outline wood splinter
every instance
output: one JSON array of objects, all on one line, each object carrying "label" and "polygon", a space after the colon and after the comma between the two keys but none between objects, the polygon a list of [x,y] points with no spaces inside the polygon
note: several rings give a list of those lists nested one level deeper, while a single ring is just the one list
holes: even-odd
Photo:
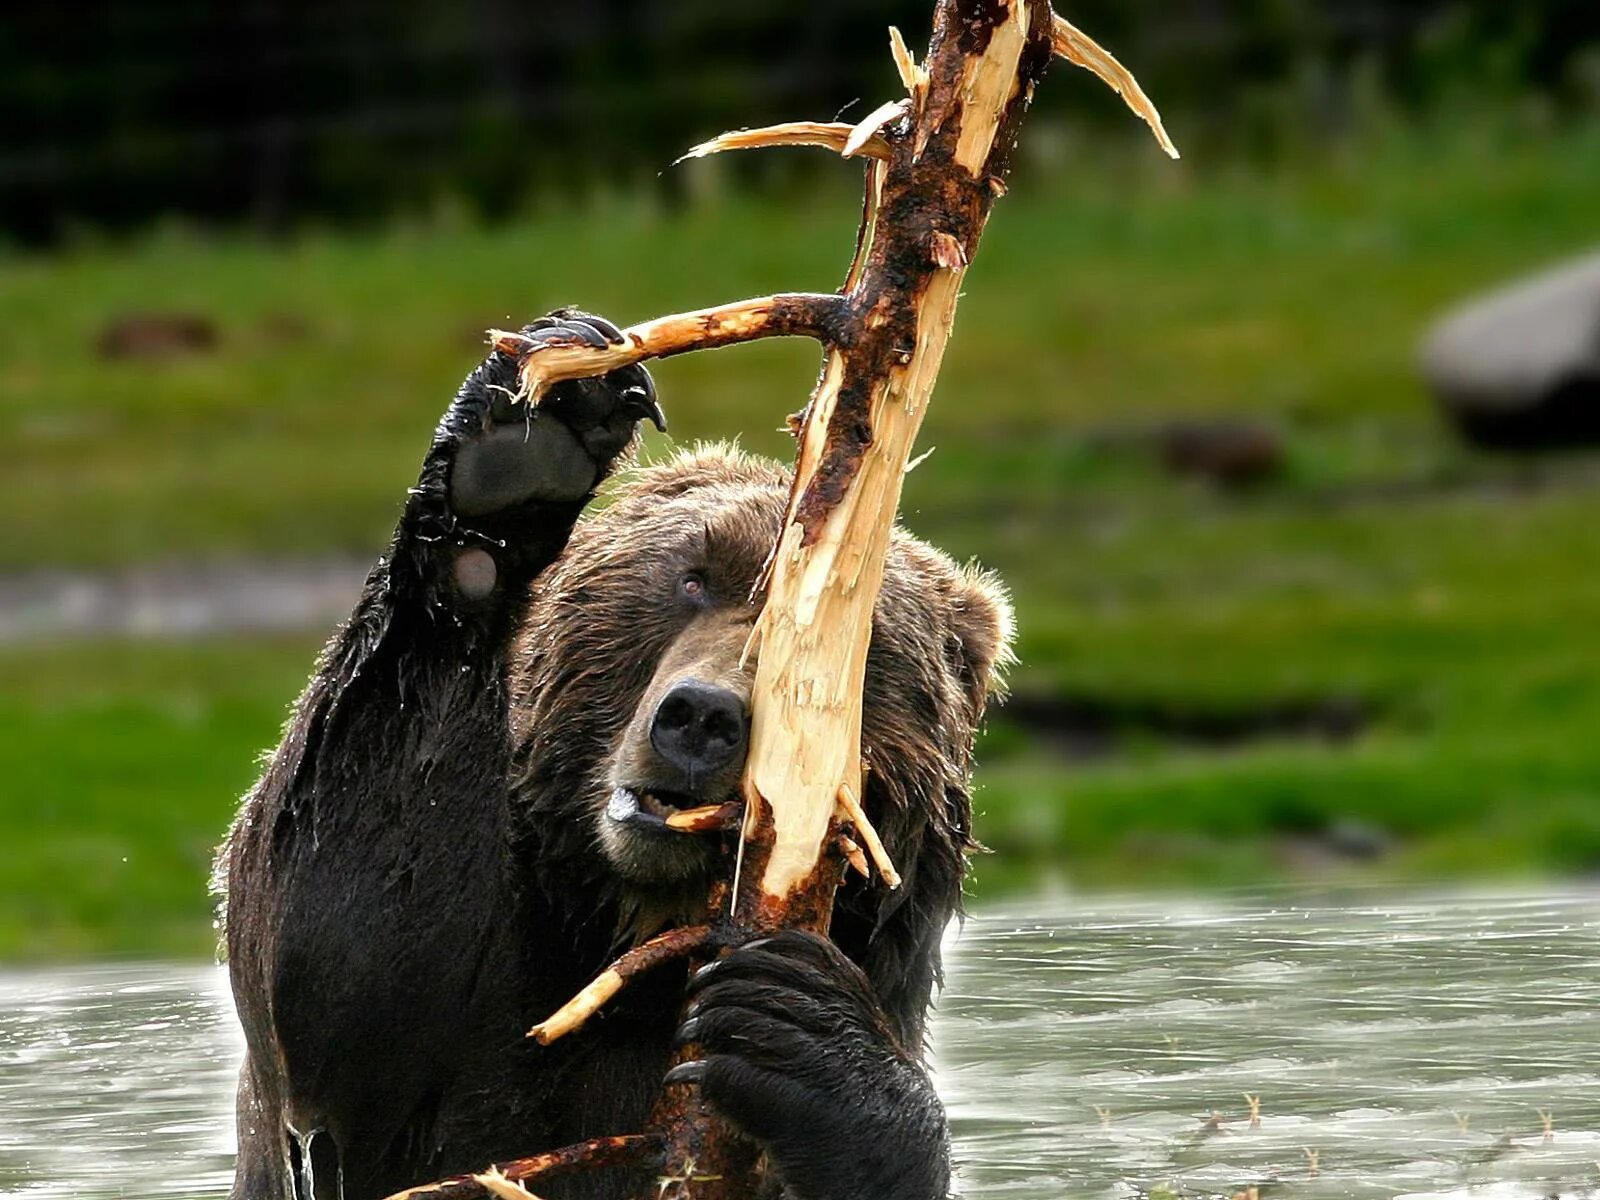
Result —
[{"label": "wood splinter", "polygon": [[831,150],[846,158],[857,157],[888,159],[889,143],[872,130],[857,139],[856,135],[861,126],[843,122],[794,121],[751,129],[729,131],[694,146],[676,161],[680,162],[732,151],[780,147],[818,147]]},{"label": "wood splinter", "polygon": [[870,871],[867,859],[860,846],[854,840],[844,833],[839,833],[838,842],[841,852],[852,869],[865,878],[870,878]]},{"label": "wood splinter", "polygon": [[838,803],[844,817],[852,823],[865,845],[866,850],[884,882],[891,889],[897,889],[901,884],[902,880],[879,836],[848,784],[839,788]]},{"label": "wood splinter", "polygon": [[532,1027],[527,1035],[542,1045],[547,1045],[579,1028],[622,989],[631,978],[660,965],[685,956],[705,945],[711,934],[709,926],[697,925],[669,930],[626,952],[574,997],[548,1018]]},{"label": "wood splinter", "polygon": [[1132,74],[1112,55],[1091,38],[1058,14],[1052,13],[1052,52],[1077,66],[1090,71],[1121,96],[1130,109],[1147,123],[1162,149],[1175,161],[1182,156],[1168,135],[1158,111]]},{"label": "wood splinter", "polygon": [[492,1166],[487,1172],[472,1176],[473,1181],[490,1195],[506,1200],[537,1200],[539,1199],[520,1182],[509,1178]]}]

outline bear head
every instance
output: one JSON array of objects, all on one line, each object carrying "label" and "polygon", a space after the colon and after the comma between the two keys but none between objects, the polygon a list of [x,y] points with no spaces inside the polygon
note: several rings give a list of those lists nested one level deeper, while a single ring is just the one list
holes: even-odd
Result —
[{"label": "bear head", "polygon": [[[744,653],[759,609],[750,598],[783,518],[790,478],[777,464],[712,445],[631,472],[619,479],[612,502],[579,524],[561,558],[536,581],[511,661],[511,702],[521,825],[539,841],[538,861],[598,855],[619,895],[653,910],[672,909],[675,896],[703,898],[716,849],[707,839],[672,831],[662,821],[675,810],[725,802],[736,797],[746,754],[754,661]],[[970,839],[969,779],[973,738],[1010,654],[1012,615],[1004,591],[991,575],[969,569],[897,528],[893,536],[874,618],[866,672],[862,735],[868,808],[907,882],[919,870],[948,895],[933,902],[956,907]]]}]

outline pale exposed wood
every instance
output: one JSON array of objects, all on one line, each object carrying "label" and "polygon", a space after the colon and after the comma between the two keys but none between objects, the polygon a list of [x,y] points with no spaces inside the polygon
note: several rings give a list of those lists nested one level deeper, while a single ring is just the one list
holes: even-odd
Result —
[{"label": "pale exposed wood", "polygon": [[994,137],[1005,108],[1018,85],[1016,66],[1027,38],[1029,6],[1024,2],[1006,3],[1007,15],[993,35],[987,50],[982,57],[967,60],[961,82],[962,94],[959,98],[961,122],[955,153],[956,161],[975,177],[980,177],[994,142]]},{"label": "pale exposed wood", "polygon": [[889,145],[882,137],[866,136],[857,145],[851,146],[852,133],[859,127],[845,122],[818,122],[798,121],[751,129],[730,131],[696,145],[679,158],[679,162],[731,151],[777,147],[819,147],[832,150],[844,157],[858,156],[882,159],[889,157]]},{"label": "pale exposed wood", "polygon": [[933,260],[938,266],[948,269],[959,269],[968,265],[967,257],[964,249],[956,238],[950,234],[936,229],[931,236],[931,247]]},{"label": "pale exposed wood", "polygon": [[887,102],[880,106],[852,127],[841,151],[842,157],[851,157],[860,153],[873,141],[884,142],[880,132],[889,123],[905,115],[910,102],[905,100]]},{"label": "pale exposed wood", "polygon": [[868,861],[860,846],[847,835],[840,833],[839,838],[839,844],[841,852],[852,869],[865,878],[870,878],[870,873]]},{"label": "pale exposed wood", "polygon": [[550,1017],[530,1028],[526,1035],[543,1045],[547,1045],[579,1028],[622,989],[625,977],[614,967],[604,971]]},{"label": "pale exposed wood", "polygon": [[1058,14],[1053,14],[1052,45],[1055,54],[1094,73],[1124,99],[1130,109],[1147,123],[1164,151],[1174,160],[1180,158],[1180,153],[1167,134],[1158,111],[1132,74],[1112,55],[1091,38]]},{"label": "pale exposed wood", "polygon": [[926,73],[918,66],[914,57],[898,28],[890,25],[889,31],[892,55],[897,71],[915,106],[920,104],[919,92],[926,87]]},{"label": "pale exposed wood", "polygon": [[736,827],[742,808],[742,803],[735,801],[724,804],[703,806],[675,812],[665,818],[665,824],[670,828],[685,833],[704,833]]},{"label": "pale exposed wood", "polygon": [[878,834],[850,787],[846,785],[839,789],[838,798],[839,806],[865,844],[867,852],[884,882],[891,889],[898,889],[902,880]]}]

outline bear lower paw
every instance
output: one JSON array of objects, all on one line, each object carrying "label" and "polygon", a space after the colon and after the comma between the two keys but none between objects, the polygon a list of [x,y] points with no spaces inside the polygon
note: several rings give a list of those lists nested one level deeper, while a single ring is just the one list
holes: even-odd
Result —
[{"label": "bear lower paw", "polygon": [[744,944],[697,973],[690,983],[691,1003],[675,1044],[698,1046],[702,1056],[673,1068],[668,1084],[697,1083],[713,1108],[768,1152],[790,1196],[803,1200],[940,1200],[949,1192],[948,1139],[942,1106],[921,1068],[897,1042],[864,974],[829,940],[808,932],[790,931]]}]

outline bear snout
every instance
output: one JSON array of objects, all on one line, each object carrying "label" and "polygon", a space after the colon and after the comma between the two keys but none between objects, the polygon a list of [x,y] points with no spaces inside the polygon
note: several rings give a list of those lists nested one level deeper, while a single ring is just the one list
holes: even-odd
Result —
[{"label": "bear snout", "polygon": [[742,758],[748,742],[748,718],[744,699],[732,690],[692,678],[677,682],[658,703],[653,714],[649,737],[652,746],[663,759],[682,771],[692,784]]}]

